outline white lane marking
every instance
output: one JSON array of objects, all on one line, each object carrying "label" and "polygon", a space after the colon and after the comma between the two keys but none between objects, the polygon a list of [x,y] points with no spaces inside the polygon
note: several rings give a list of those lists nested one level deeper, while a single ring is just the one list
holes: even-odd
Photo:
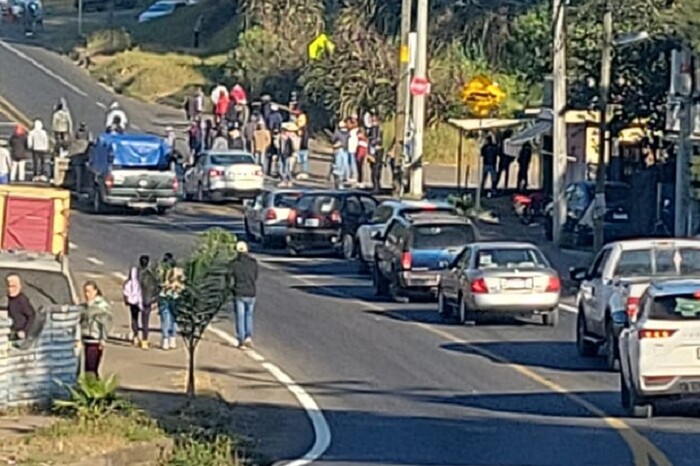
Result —
[{"label": "white lane marking", "polygon": [[578,309],[575,306],[564,303],[560,303],[559,306],[560,309],[565,311],[568,312],[577,314],[578,313]]},{"label": "white lane marking", "polygon": [[[277,366],[267,361],[261,354],[254,350],[247,350],[243,353],[260,364],[281,384],[294,396],[305,411],[312,424],[315,438],[313,446],[300,458],[286,463],[287,466],[307,466],[321,457],[330,446],[332,437],[328,423],[323,412],[314,399],[288,375]],[[235,346],[238,342],[236,338],[224,331],[214,327],[209,327],[208,330],[230,344]]]},{"label": "white lane marking", "polygon": [[96,101],[96,105],[102,109],[107,109],[107,105],[103,103],[98,101],[97,103]]},{"label": "white lane marking", "polygon": [[104,262],[94,257],[87,257],[86,260],[91,263],[97,265],[104,265]]},{"label": "white lane marking", "polygon": [[343,262],[339,259],[323,258],[301,257],[286,257],[269,256],[265,257],[256,257],[258,262],[275,263],[307,263],[311,262],[319,264],[326,263],[339,263]]},{"label": "white lane marking", "polygon": [[350,280],[366,280],[370,277],[360,274],[342,274],[338,275],[328,274],[294,274],[295,278],[301,278],[307,280],[313,280],[314,282],[318,280],[341,280],[345,279]]},{"label": "white lane marking", "polygon": [[88,94],[63,78],[59,75],[23,52],[5,42],[5,41],[0,40],[0,46],[4,48],[18,57],[26,61],[34,66],[50,77],[62,84],[80,96],[87,97]]},{"label": "white lane marking", "polygon": [[69,249],[72,250],[77,250],[78,248],[78,247],[75,243],[71,242],[69,242]]},{"label": "white lane marking", "polygon": [[121,280],[125,280],[129,277],[127,275],[121,272],[112,272],[112,276],[116,277],[116,278]]}]

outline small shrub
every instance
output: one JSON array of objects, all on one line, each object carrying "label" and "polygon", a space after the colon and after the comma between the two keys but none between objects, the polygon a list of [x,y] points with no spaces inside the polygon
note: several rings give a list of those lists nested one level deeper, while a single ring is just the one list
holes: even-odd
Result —
[{"label": "small shrub", "polygon": [[175,438],[175,447],[172,455],[166,463],[167,466],[235,466],[241,464],[236,453],[236,444],[230,436],[214,431],[206,429],[192,429],[189,433],[178,434]]},{"label": "small shrub", "polygon": [[87,53],[91,56],[100,55],[111,55],[131,49],[133,42],[130,34],[125,28],[115,29],[99,30],[91,33],[87,39],[86,48]]},{"label": "small shrub", "polygon": [[133,409],[130,404],[118,396],[116,392],[118,384],[116,376],[112,375],[105,379],[98,379],[92,374],[85,374],[79,378],[75,387],[69,386],[60,382],[59,383],[68,393],[70,399],[54,401],[54,409],[62,414],[76,417],[86,421],[97,421],[114,414],[127,413]]}]

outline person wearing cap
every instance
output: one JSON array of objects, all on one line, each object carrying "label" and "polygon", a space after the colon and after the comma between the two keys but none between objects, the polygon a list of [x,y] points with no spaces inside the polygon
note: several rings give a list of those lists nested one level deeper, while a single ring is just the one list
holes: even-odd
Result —
[{"label": "person wearing cap", "polygon": [[12,162],[11,169],[11,181],[25,181],[26,172],[27,148],[27,131],[21,124],[17,124],[9,140],[9,145],[11,153]]},{"label": "person wearing cap", "polygon": [[271,103],[270,108],[270,112],[267,117],[266,121],[266,125],[269,130],[273,133],[282,129],[283,118],[278,105],[275,103]]},{"label": "person wearing cap", "polygon": [[4,185],[9,184],[10,178],[12,163],[10,152],[8,148],[8,141],[4,139],[0,139],[0,184]]},{"label": "person wearing cap", "polygon": [[237,258],[231,263],[230,270],[233,280],[233,290],[236,318],[236,329],[239,349],[252,346],[253,330],[253,317],[256,301],[256,283],[258,279],[258,266],[257,262],[249,253],[248,245],[240,240],[236,245]]}]

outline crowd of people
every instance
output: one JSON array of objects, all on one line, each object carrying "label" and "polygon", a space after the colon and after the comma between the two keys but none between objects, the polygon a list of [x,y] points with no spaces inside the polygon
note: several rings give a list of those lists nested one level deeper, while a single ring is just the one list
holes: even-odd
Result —
[{"label": "crowd of people", "polygon": [[530,164],[532,159],[532,146],[529,141],[522,144],[516,157],[509,154],[504,149],[504,144],[509,136],[503,137],[500,145],[496,143],[493,136],[488,135],[484,144],[481,149],[481,155],[483,170],[480,185],[482,191],[485,191],[487,179],[490,181],[490,189],[487,193],[488,197],[496,193],[503,179],[503,189],[509,188],[509,178],[510,168],[513,162],[517,161],[518,167],[516,185],[517,190],[524,191],[528,189],[528,180]]}]

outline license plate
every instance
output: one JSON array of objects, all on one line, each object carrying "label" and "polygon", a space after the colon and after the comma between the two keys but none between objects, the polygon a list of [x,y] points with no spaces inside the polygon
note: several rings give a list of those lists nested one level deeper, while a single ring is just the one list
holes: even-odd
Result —
[{"label": "license plate", "polygon": [[526,289],[532,287],[532,281],[529,279],[509,279],[506,283],[506,288],[511,289]]},{"label": "license plate", "polygon": [[320,219],[306,219],[304,225],[308,227],[318,227],[320,223],[319,220]]},{"label": "license plate", "polygon": [[628,215],[623,213],[614,213],[613,215],[613,219],[616,220],[628,220]]}]

